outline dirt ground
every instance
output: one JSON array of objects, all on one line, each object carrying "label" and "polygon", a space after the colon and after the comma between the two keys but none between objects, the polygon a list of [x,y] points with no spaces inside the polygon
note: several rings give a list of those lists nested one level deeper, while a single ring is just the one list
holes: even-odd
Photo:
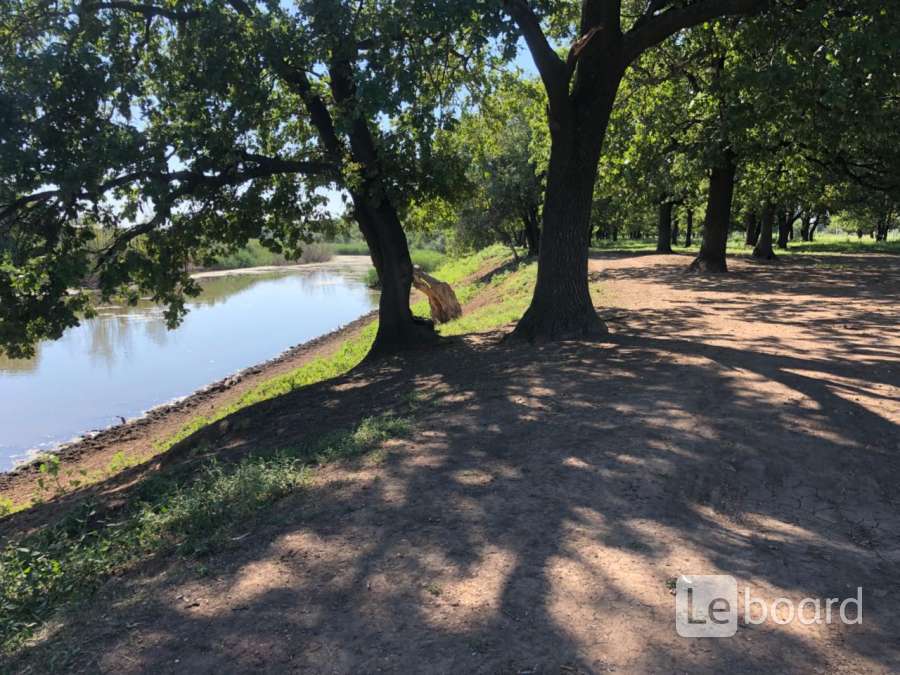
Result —
[{"label": "dirt ground", "polygon": [[[592,277],[602,285],[601,313],[611,329],[607,339],[532,347],[500,341],[503,332],[457,339],[437,350],[370,367],[241,412],[228,428],[209,431],[204,439],[223,455],[286,442],[316,428],[340,426],[382,410],[406,406],[418,392],[413,435],[389,442],[380,461],[365,460],[321,469],[310,488],[282,501],[228,550],[202,563],[163,559],[109,581],[91,603],[54,623],[12,670],[38,673],[52,654],[74,671],[129,673],[599,673],[900,672],[900,258],[866,256],[794,257],[776,265],[734,260],[731,274],[715,278],[684,275],[685,256],[605,256],[591,260]],[[672,581],[681,574],[729,574],[761,600],[848,597],[863,587],[863,620],[856,625],[742,624],[731,639],[687,639],[675,633]]]}]

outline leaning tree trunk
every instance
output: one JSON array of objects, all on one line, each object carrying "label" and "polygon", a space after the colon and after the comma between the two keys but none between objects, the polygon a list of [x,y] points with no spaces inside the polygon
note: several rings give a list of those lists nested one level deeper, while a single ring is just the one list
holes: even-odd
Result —
[{"label": "leaning tree trunk", "polygon": [[726,251],[736,170],[735,161],[727,152],[721,165],[713,168],[710,175],[707,209],[702,242],[699,254],[689,267],[689,271],[720,273],[727,272]]},{"label": "leaning tree trunk", "polygon": [[590,219],[599,158],[617,89],[623,73],[623,68],[607,60],[601,60],[595,77],[581,88],[591,87],[590,95],[570,96],[556,104],[556,114],[564,118],[560,123],[551,122],[551,149],[548,167],[536,284],[530,305],[514,330],[513,335],[530,341],[575,336],[588,336],[606,333],[606,328],[594,309],[588,285],[588,254],[591,231]]},{"label": "leaning tree trunk", "polygon": [[693,238],[693,209],[688,209],[686,216],[686,227],[685,246],[689,248],[692,244]]},{"label": "leaning tree trunk", "polygon": [[665,201],[659,204],[658,211],[658,220],[657,231],[658,237],[656,251],[658,253],[672,253],[671,243],[672,241],[672,219],[673,203],[669,201]]},{"label": "leaning tree trunk", "polygon": [[771,205],[766,205],[763,210],[762,215],[759,238],[752,254],[756,258],[767,260],[775,260],[776,256],[773,249],[773,231],[775,211]]},{"label": "leaning tree trunk", "polygon": [[[406,237],[396,208],[387,194],[383,181],[382,161],[372,129],[364,116],[351,116],[348,129],[352,159],[360,168],[359,186],[350,191],[358,224],[368,246],[381,286],[378,329],[369,356],[375,357],[437,342],[438,338],[431,321],[414,317],[410,307],[410,294],[413,277],[413,268]],[[346,53],[335,53],[329,67],[331,93],[337,104],[349,110],[357,109],[357,93],[352,62]],[[332,155],[339,156],[343,150],[329,114],[319,98],[309,92],[307,81],[304,96],[309,99],[310,113],[324,143]]]}]

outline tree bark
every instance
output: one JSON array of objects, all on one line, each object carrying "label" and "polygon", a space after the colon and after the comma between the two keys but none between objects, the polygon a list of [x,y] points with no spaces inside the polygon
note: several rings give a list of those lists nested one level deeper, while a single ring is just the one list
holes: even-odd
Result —
[{"label": "tree bark", "polygon": [[776,256],[773,249],[773,230],[775,214],[774,206],[767,205],[763,208],[760,229],[760,234],[752,255],[756,258],[767,260],[775,260]]},{"label": "tree bark", "polygon": [[[607,63],[604,70],[588,86],[578,80],[572,93],[565,101],[557,100],[555,109],[550,111],[551,147],[538,260],[538,274],[531,303],[512,334],[530,341],[605,334],[606,328],[595,311],[590,295],[587,270],[591,227],[590,218],[599,157],[622,72],[614,63]],[[564,118],[556,121],[554,115]]]},{"label": "tree bark", "polygon": [[692,3],[658,12],[658,3],[653,1],[625,34],[621,25],[621,2],[586,0],[581,1],[578,37],[563,60],[541,27],[541,19],[524,0],[504,0],[503,6],[519,28],[533,58],[547,94],[548,125],[551,141],[537,279],[531,304],[513,334],[530,340],[596,333],[605,330],[591,302],[587,276],[588,249],[591,235],[590,218],[599,159],[616,95],[626,67],[643,53],[678,32],[724,15],[762,12],[766,3],[759,0]]},{"label": "tree bark", "polygon": [[745,215],[745,226],[746,232],[745,245],[750,246],[755,246],[759,238],[760,231],[760,227],[756,212],[748,210]]},{"label": "tree bark", "polygon": [[672,220],[672,224],[671,229],[672,235],[671,242],[672,246],[678,246],[679,226],[678,217],[674,216]]},{"label": "tree bark", "polygon": [[[436,343],[438,339],[431,321],[415,317],[412,313],[409,300],[413,279],[413,268],[407,240],[396,208],[388,196],[382,178],[381,163],[374,137],[367,121],[359,115],[349,117],[350,150],[354,161],[360,165],[359,187],[350,191],[358,224],[367,244],[380,281],[379,323],[370,356],[380,356],[420,346]],[[349,57],[336,55],[330,64],[331,86],[332,95],[339,105],[352,109],[356,101],[356,86]]]},{"label": "tree bark", "polygon": [[689,271],[719,273],[727,272],[726,252],[736,171],[735,160],[730,152],[724,152],[721,164],[712,168],[710,175],[707,209],[702,242],[699,254],[689,267]]},{"label": "tree bark", "polygon": [[892,216],[892,210],[888,209],[882,213],[876,227],[876,241],[887,241],[887,237]]},{"label": "tree bark", "polygon": [[685,246],[689,248],[692,244],[693,238],[693,209],[688,209],[686,216],[686,227]]},{"label": "tree bark", "polygon": [[810,229],[813,217],[811,213],[802,216],[801,221],[801,226],[800,231],[801,239],[804,243],[810,241]]},{"label": "tree bark", "polygon": [[657,231],[658,237],[656,251],[658,253],[672,253],[671,243],[672,241],[672,216],[673,204],[670,200],[659,203],[658,212],[658,220]]},{"label": "tree bark", "polygon": [[789,211],[783,209],[779,210],[778,219],[779,217],[778,227],[778,234],[777,245],[779,249],[785,250],[788,248],[790,221],[790,215]]},{"label": "tree bark", "polygon": [[540,241],[540,232],[539,217],[536,208],[532,207],[523,215],[523,220],[524,230],[527,248],[527,257],[533,257],[539,255]]}]

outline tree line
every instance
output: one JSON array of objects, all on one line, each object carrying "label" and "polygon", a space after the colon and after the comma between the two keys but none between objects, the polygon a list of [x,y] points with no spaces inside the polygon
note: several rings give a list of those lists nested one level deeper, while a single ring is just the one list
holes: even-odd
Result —
[{"label": "tree line", "polygon": [[[407,240],[410,229],[445,228],[466,246],[498,240],[538,258],[534,298],[513,334],[531,340],[603,332],[588,291],[587,264],[591,240],[623,234],[649,210],[655,212],[659,250],[669,250],[676,229],[703,241],[693,271],[726,272],[725,245],[737,213],[757,256],[769,258],[801,220],[800,235],[811,237],[832,213],[844,212],[883,239],[897,222],[900,166],[897,124],[900,30],[887,9],[873,0],[455,0],[294,0],[9,0],[0,7],[0,347],[12,356],[27,356],[40,339],[55,338],[90,312],[94,295],[80,290],[86,277],[97,278],[102,298],[147,295],[165,306],[169,323],[177,324],[198,288],[187,271],[189,261],[235,251],[252,239],[290,257],[334,224],[328,197],[338,191],[369,249],[381,286],[376,354],[432,343],[434,328],[409,310],[413,269]],[[538,77],[531,78],[511,65],[524,42]],[[95,228],[113,235],[98,245]]]}]

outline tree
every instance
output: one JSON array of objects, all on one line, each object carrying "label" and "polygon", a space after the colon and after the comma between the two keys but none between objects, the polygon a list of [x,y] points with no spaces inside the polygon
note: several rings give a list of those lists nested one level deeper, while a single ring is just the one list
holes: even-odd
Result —
[{"label": "tree", "polygon": [[536,287],[529,308],[515,329],[515,334],[528,339],[556,337],[569,334],[592,334],[605,330],[591,303],[587,279],[587,267],[592,197],[603,142],[620,83],[627,68],[640,55],[677,32],[726,15],[757,12],[766,9],[768,0],[652,0],[646,3],[624,2],[625,15],[639,17],[623,29],[621,0],[584,0],[577,16],[556,16],[566,20],[562,35],[574,39],[565,59],[556,53],[541,22],[542,15],[525,0],[506,0],[504,6],[522,32],[548,95],[548,124],[552,138],[543,219],[543,231]]},{"label": "tree", "polygon": [[[543,199],[546,133],[539,121],[546,100],[538,82],[518,79],[508,72],[500,77],[495,89],[439,136],[439,144],[448,160],[456,165],[455,191],[444,199],[452,209],[449,225],[455,230],[456,244],[462,248],[479,248],[498,240],[510,247],[514,256],[518,257],[517,246],[524,246],[529,256],[537,256],[540,239],[540,217]],[[434,203],[429,207],[441,209],[441,205]]]},{"label": "tree", "polygon": [[[68,292],[95,276],[105,298],[119,292],[148,295],[167,306],[171,325],[183,317],[185,297],[199,291],[185,270],[189,259],[241,246],[255,236],[274,249],[296,254],[325,218],[323,189],[342,190],[369,248],[381,281],[380,320],[374,351],[389,351],[433,340],[432,326],[413,317],[408,303],[413,270],[401,218],[411,201],[441,189],[441,167],[431,148],[435,129],[453,113],[455,93],[463,82],[477,85],[492,28],[489,20],[476,20],[468,4],[413,0],[370,1],[298,0],[292,8],[280,2],[137,2],[13,0],[0,7],[0,86],[3,153],[0,162],[0,340],[11,355],[27,354],[37,339],[57,337],[91,306],[89,294]],[[96,251],[93,230],[78,225],[85,214],[113,235],[111,243]]]}]

